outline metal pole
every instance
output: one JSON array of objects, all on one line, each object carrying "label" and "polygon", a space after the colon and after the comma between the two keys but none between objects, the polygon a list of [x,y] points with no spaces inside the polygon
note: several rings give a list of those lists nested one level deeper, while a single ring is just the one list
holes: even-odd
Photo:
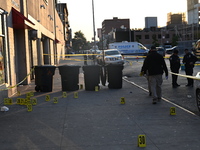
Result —
[{"label": "metal pole", "polygon": [[96,53],[96,40],[95,35],[96,37],[95,30],[95,23],[94,10],[94,4],[93,0],[92,1],[92,5],[93,19],[93,25],[94,39],[94,49]]}]

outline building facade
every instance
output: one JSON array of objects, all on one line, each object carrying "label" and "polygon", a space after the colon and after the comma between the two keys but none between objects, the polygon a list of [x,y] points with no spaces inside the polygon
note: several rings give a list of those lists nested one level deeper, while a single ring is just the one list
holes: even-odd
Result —
[{"label": "building facade", "polygon": [[118,19],[118,17],[113,17],[113,19],[107,19],[102,22],[102,33],[103,35],[107,35],[112,29],[116,29],[123,28],[130,29],[130,23],[129,19]]},{"label": "building facade", "polygon": [[145,17],[145,28],[149,28],[153,27],[157,28],[157,17]]},{"label": "building facade", "polygon": [[199,21],[200,17],[199,19],[200,13],[200,7],[199,0],[187,0],[187,5],[188,19],[188,24],[197,24],[199,25],[200,21],[199,23],[200,19]]},{"label": "building facade", "polygon": [[17,92],[17,86],[23,84],[29,84],[34,77],[34,73],[30,73],[34,66],[41,65],[55,65],[59,63],[59,60],[63,58],[65,53],[65,41],[64,32],[65,26],[60,18],[58,13],[56,9],[56,0],[36,0],[32,1],[22,0],[10,0],[0,4],[0,90],[1,100],[7,96],[11,96]]}]

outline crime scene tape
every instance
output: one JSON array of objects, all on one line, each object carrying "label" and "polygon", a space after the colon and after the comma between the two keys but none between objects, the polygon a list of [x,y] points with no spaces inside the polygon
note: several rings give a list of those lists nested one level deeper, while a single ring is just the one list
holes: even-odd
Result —
[{"label": "crime scene tape", "polygon": [[[193,79],[196,80],[200,80],[200,77],[197,77],[197,75],[195,76],[186,75],[174,73],[169,71],[169,73],[179,76],[180,76]],[[200,73],[199,74],[200,76]]]},{"label": "crime scene tape", "polygon": [[0,91],[3,91],[16,87],[26,80],[30,74],[34,71],[35,67],[33,67],[30,72],[31,73],[27,74],[27,76],[21,81],[15,85],[13,86],[8,87],[4,89],[0,89]]}]

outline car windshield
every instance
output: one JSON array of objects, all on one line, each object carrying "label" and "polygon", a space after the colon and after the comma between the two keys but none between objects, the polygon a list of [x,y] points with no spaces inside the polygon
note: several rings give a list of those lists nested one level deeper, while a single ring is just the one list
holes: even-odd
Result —
[{"label": "car windshield", "polygon": [[106,50],[105,55],[118,55],[120,53],[117,51],[107,51]]}]

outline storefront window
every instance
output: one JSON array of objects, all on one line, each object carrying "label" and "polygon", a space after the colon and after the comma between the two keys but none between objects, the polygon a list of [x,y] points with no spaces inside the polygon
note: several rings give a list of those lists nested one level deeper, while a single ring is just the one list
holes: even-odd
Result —
[{"label": "storefront window", "polygon": [[3,50],[3,37],[0,37],[0,84],[3,84],[5,82],[4,69],[4,63]]},{"label": "storefront window", "polygon": [[0,9],[0,84],[6,83],[5,82],[5,77],[4,62],[4,49],[5,43],[4,45],[5,39],[4,41],[5,36],[3,30],[5,29],[4,24],[5,19],[4,21],[4,19],[3,10]]}]

